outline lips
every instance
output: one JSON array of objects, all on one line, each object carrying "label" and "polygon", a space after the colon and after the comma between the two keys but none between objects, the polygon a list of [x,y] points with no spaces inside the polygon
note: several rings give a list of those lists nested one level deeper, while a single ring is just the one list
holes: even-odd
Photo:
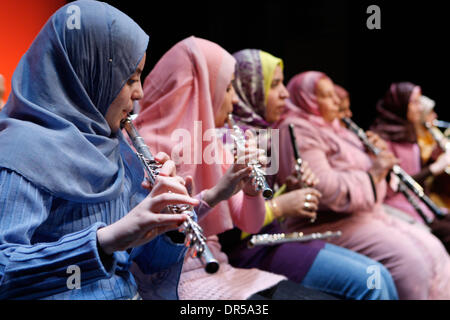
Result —
[{"label": "lips", "polygon": [[122,110],[122,116],[120,120],[121,122],[127,118],[129,114],[130,113],[126,110]]},{"label": "lips", "polygon": [[133,111],[133,106],[131,105],[132,106],[122,110],[123,114],[126,116]]}]

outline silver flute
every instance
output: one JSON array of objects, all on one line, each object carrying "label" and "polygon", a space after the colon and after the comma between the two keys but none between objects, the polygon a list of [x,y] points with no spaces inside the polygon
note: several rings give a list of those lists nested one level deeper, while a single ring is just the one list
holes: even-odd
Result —
[{"label": "silver flute", "polygon": [[276,245],[289,242],[305,242],[313,240],[326,239],[328,238],[339,237],[342,235],[342,231],[331,232],[333,231],[328,231],[324,233],[318,233],[306,234],[306,235],[301,232],[296,232],[285,234],[286,233],[272,234],[264,234],[256,235],[252,236],[247,245],[251,248],[262,245]]},{"label": "silver flute", "polygon": [[[392,168],[392,172],[399,178],[400,184],[407,188],[415,194],[433,213],[436,217],[440,219],[444,218],[446,214],[426,195],[422,187],[408,174],[398,165],[394,165]],[[363,143],[374,155],[378,155],[381,151],[377,147],[370,143],[366,134],[364,130],[358,126],[349,118],[343,118],[342,120],[350,130],[354,132],[360,139]],[[401,188],[401,190],[405,190],[405,188]],[[428,219],[424,220],[427,221]]]},{"label": "silver flute", "polygon": [[[249,165],[252,169],[251,176],[252,182],[258,192],[262,190],[262,194],[265,199],[271,199],[273,196],[273,190],[269,186],[266,180],[265,176],[265,172],[262,170],[261,165],[257,160],[253,160],[249,162]],[[233,118],[231,112],[228,116],[228,123],[229,127],[233,130],[232,137],[236,143],[237,147],[237,152],[241,151],[245,149],[245,137],[242,130],[237,126]]]},{"label": "silver flute", "polygon": [[[170,213],[178,214],[183,213],[187,214],[188,218],[181,226],[179,230],[184,236],[184,242],[187,248],[192,248],[192,257],[196,257],[200,259],[205,266],[205,271],[208,273],[215,273],[219,268],[219,264],[211,252],[206,243],[206,238],[203,234],[203,230],[192,218],[194,211],[193,207],[189,205],[169,205],[167,208]],[[143,138],[139,134],[132,121],[131,115],[129,116],[120,123],[126,131],[131,140],[133,145],[147,175],[146,178],[152,187],[155,183],[156,176],[159,174],[159,169],[161,168],[161,164],[157,162],[151,153]]]}]

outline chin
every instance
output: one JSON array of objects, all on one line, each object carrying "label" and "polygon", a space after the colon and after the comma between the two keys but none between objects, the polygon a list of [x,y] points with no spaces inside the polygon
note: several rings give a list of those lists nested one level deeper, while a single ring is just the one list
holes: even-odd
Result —
[{"label": "chin", "polygon": [[280,113],[278,114],[272,118],[270,122],[268,121],[269,123],[273,123],[277,122],[281,119],[282,113]]},{"label": "chin", "polygon": [[116,125],[112,127],[111,126],[111,131],[112,133],[116,133],[121,130],[121,125],[120,123]]}]

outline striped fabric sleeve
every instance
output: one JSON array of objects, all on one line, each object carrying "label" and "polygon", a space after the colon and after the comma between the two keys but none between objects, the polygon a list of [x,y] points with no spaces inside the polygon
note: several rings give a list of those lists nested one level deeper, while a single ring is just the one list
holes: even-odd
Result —
[{"label": "striped fabric sleeve", "polygon": [[115,261],[105,269],[98,252],[96,231],[106,225],[102,223],[95,223],[86,229],[63,236],[57,242],[41,243],[32,243],[32,237],[37,228],[49,217],[53,199],[51,195],[38,189],[32,184],[19,175],[3,168],[0,172],[0,299],[35,299],[45,297],[68,290],[72,276],[78,269],[80,278],[80,285],[91,283],[98,280],[111,277],[116,267]]}]

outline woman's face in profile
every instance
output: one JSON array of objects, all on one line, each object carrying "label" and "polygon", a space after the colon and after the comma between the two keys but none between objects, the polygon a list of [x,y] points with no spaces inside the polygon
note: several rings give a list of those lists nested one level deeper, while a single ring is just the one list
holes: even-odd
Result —
[{"label": "woman's face in profile", "polygon": [[331,122],[339,117],[339,110],[340,100],[336,93],[334,88],[334,84],[327,78],[323,78],[318,81],[316,88],[316,95],[320,114],[326,122]]},{"label": "woman's face in profile", "polygon": [[283,83],[284,78],[282,68],[278,65],[275,69],[273,77],[267,98],[267,104],[265,114],[265,120],[269,123],[273,123],[279,120],[285,109],[286,101],[289,97],[289,93]]},{"label": "woman's face in profile", "polygon": [[134,101],[142,99],[143,95],[143,91],[141,81],[141,76],[143,68],[144,68],[146,55],[144,53],[144,56],[140,62],[134,74],[129,78],[127,82],[123,87],[118,95],[114,100],[109,107],[105,116],[105,118],[111,128],[111,132],[115,133],[120,130],[121,121],[127,117],[129,113],[133,110],[133,103]]},{"label": "woman's face in profile", "polygon": [[421,115],[422,108],[420,99],[422,95],[420,90],[414,90],[411,96],[409,101],[407,115],[407,119],[410,123],[415,124],[420,124],[422,117],[422,113]]},{"label": "woman's face in profile", "polygon": [[233,104],[238,103],[238,99],[233,86],[232,82],[235,78],[234,73],[230,82],[227,87],[224,99],[222,104],[218,111],[216,112],[214,120],[215,124],[215,127],[218,128],[223,127],[228,118],[228,116],[233,110]]},{"label": "woman's face in profile", "polygon": [[352,118],[353,115],[351,110],[350,107],[350,100],[348,96],[342,99],[341,98],[341,102],[339,106],[339,117],[340,119],[345,118]]}]

